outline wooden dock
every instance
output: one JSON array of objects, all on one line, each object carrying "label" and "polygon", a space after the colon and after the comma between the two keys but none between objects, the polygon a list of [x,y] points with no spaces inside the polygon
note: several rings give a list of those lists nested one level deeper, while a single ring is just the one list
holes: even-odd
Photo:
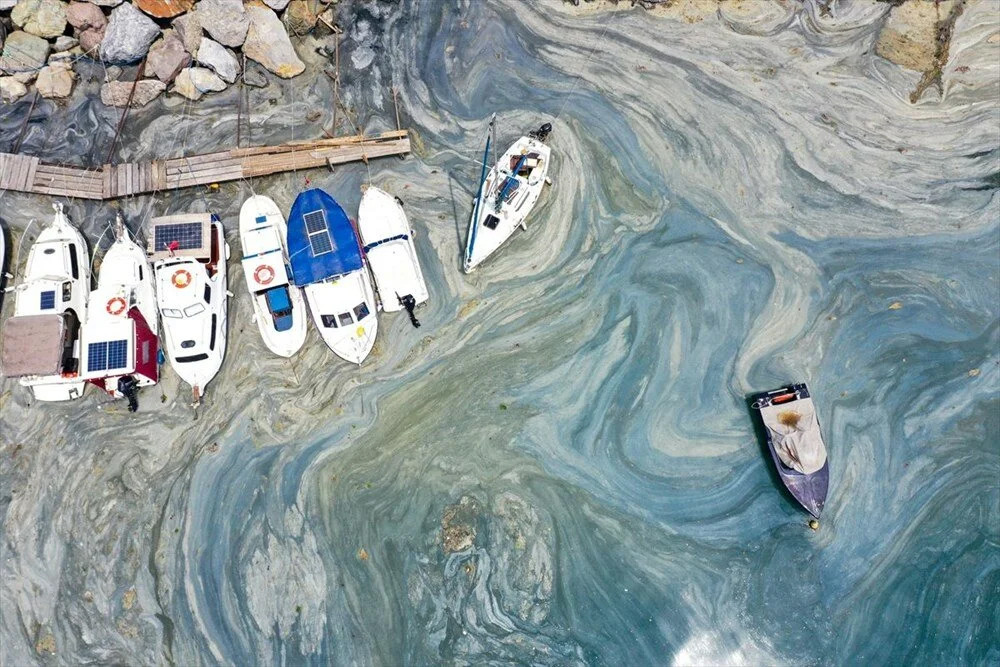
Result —
[{"label": "wooden dock", "polygon": [[397,130],[369,136],[358,135],[289,143],[276,146],[249,147],[192,156],[145,162],[131,162],[88,169],[83,167],[59,165],[43,162],[39,158],[18,154],[0,153],[0,191],[8,190],[62,197],[103,200],[263,176],[283,172],[321,167],[380,157],[407,154],[411,148],[407,130]]}]

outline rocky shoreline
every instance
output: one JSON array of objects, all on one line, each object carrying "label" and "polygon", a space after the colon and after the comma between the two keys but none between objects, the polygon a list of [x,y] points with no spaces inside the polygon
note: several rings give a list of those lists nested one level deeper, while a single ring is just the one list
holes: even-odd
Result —
[{"label": "rocky shoreline", "polygon": [[239,79],[248,86],[267,86],[265,71],[286,79],[300,75],[306,67],[292,46],[292,38],[314,32],[329,34],[335,30],[334,0],[268,0],[245,3],[241,0],[18,0],[0,0],[0,101],[13,103],[34,89],[42,98],[59,99],[70,97],[77,79],[75,64],[82,60],[97,61],[105,66],[105,80],[99,93],[103,103],[113,107],[142,107],[164,93],[196,100],[204,95],[224,90]]}]

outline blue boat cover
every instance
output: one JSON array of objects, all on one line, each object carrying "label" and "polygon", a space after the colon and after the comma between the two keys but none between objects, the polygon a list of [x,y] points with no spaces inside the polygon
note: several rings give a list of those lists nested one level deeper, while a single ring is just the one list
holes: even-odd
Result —
[{"label": "blue boat cover", "polygon": [[268,290],[265,294],[269,310],[273,313],[290,310],[291,306],[287,289],[284,285]]},{"label": "blue boat cover", "polygon": [[304,191],[297,196],[288,218],[288,234],[287,238],[292,272],[292,281],[298,285],[307,285],[360,269],[362,265],[361,250],[352,225],[345,212],[335,200],[323,190],[315,188]]}]

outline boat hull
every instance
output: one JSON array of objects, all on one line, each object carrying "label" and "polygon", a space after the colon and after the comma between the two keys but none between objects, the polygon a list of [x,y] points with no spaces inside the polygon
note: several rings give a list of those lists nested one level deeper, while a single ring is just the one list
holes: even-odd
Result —
[{"label": "boat hull", "polygon": [[403,297],[412,297],[416,306],[428,300],[428,292],[413,242],[413,235],[402,207],[396,198],[375,187],[368,187],[363,196],[359,208],[358,227],[366,256],[378,292],[382,310],[389,312],[404,310]]},{"label": "boat hull", "polygon": [[[288,264],[287,237],[287,225],[279,208],[269,197],[254,195],[246,200],[240,209],[240,234],[244,265],[252,268],[244,272],[247,286],[253,304],[255,321],[265,345],[276,355],[289,358],[300,350],[306,339],[306,307],[301,288],[290,283],[283,266]],[[290,327],[279,331],[278,321],[268,305],[268,291],[285,287],[290,307]],[[268,251],[255,243],[273,231],[276,246]],[[264,285],[255,277],[257,269],[266,270],[263,277],[269,281]],[[267,259],[268,255],[274,255],[274,260]],[[281,266],[276,265],[280,258]]]},{"label": "boat hull", "polygon": [[[820,468],[812,472],[804,473],[787,465],[777,451],[772,430],[766,425],[762,410],[778,405],[793,407],[799,401],[805,401],[811,398],[807,386],[803,383],[786,386],[769,392],[752,395],[749,399],[751,409],[756,413],[766,445],[779,477],[787,490],[800,505],[814,517],[819,518],[824,508],[829,486],[829,460],[824,460]],[[817,418],[816,429],[818,437],[819,425]]]},{"label": "boat hull", "polygon": [[[333,280],[307,285],[304,290],[314,322],[324,341],[335,354],[347,361],[360,365],[367,357],[373,348],[377,334],[377,322],[374,293],[365,268]],[[359,308],[360,304],[366,304],[367,313],[358,318]]]}]

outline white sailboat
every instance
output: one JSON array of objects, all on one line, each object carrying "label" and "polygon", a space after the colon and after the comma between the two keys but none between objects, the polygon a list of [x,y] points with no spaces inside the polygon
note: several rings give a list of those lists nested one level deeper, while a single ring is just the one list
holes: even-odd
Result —
[{"label": "white sailboat", "polygon": [[154,385],[158,380],[158,321],[152,271],[145,253],[130,237],[120,217],[116,223],[115,240],[102,259],[96,287],[90,294],[87,317],[82,330],[82,349],[86,351],[83,372],[85,379],[115,398],[127,398],[130,412],[138,408],[137,391],[140,387]]},{"label": "white sailboat", "polygon": [[364,192],[359,208],[358,226],[365,254],[379,294],[382,311],[393,312],[406,309],[414,326],[420,326],[414,314],[414,307],[428,300],[428,291],[419,262],[413,240],[413,234],[400,201],[381,189],[369,186]]},{"label": "white sailboat", "polygon": [[302,347],[306,336],[306,310],[301,288],[290,284],[287,268],[288,256],[286,244],[287,228],[285,220],[276,204],[269,197],[254,195],[246,200],[240,209],[240,237],[243,256],[242,263],[244,274],[254,307],[254,317],[264,342],[271,351],[282,357],[291,357]]},{"label": "white sailboat", "polygon": [[83,394],[85,383],[81,376],[81,359],[80,324],[87,316],[87,299],[90,292],[90,269],[85,238],[66,218],[61,204],[54,204],[54,220],[42,230],[29,252],[23,282],[15,287],[15,314],[5,325],[3,341],[2,360],[4,375],[19,378],[20,384],[29,388],[36,399],[42,401],[64,401],[79,398]]},{"label": "white sailboat", "polygon": [[221,222],[212,214],[183,214],[153,218],[148,250],[153,263],[157,306],[162,319],[164,352],[178,376],[192,387],[194,405],[198,405],[207,385],[220,370],[227,344],[227,286],[226,263],[231,251],[225,240]]},{"label": "white sailboat", "polygon": [[510,238],[518,227],[526,228],[526,219],[537,202],[545,184],[550,160],[550,149],[544,142],[551,130],[551,125],[547,123],[514,142],[487,173],[487,159],[491,144],[495,146],[496,115],[490,122],[491,131],[484,154],[481,181],[470,222],[463,270],[470,273]]}]

